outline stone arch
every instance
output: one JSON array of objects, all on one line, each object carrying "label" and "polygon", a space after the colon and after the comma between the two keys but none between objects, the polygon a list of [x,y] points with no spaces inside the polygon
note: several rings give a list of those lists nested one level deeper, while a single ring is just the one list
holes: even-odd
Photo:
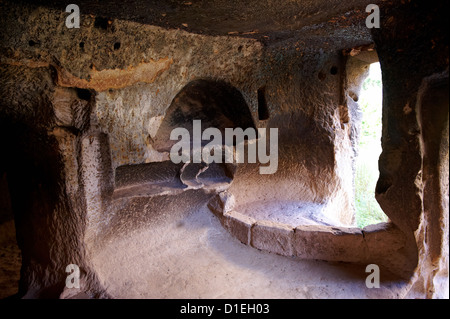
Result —
[{"label": "stone arch", "polygon": [[174,142],[170,140],[170,134],[173,129],[179,127],[185,128],[192,134],[193,119],[202,121],[202,130],[209,127],[214,127],[219,129],[223,134],[225,128],[241,127],[244,131],[247,127],[255,128],[253,118],[248,106],[241,92],[231,85],[224,81],[208,79],[199,79],[190,82],[180,90],[171,103],[154,139],[153,144],[154,148],[159,151],[169,151]]}]

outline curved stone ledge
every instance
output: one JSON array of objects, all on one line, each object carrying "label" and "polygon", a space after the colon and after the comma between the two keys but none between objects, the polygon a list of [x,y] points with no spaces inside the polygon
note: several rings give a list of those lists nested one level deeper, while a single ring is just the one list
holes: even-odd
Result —
[{"label": "curved stone ledge", "polygon": [[294,255],[293,245],[294,235],[294,230],[293,228],[283,224],[269,221],[262,220],[255,223],[251,230],[251,246],[259,249],[268,251],[279,254],[279,255],[290,256]]},{"label": "curved stone ledge", "polygon": [[392,223],[381,223],[368,226],[363,229],[355,227],[339,227],[320,225],[302,225],[295,227],[280,223],[264,220],[258,220],[233,210],[226,203],[233,199],[223,193],[212,198],[208,204],[209,208],[220,221],[224,228],[233,236],[246,245],[265,251],[285,256],[293,256],[305,259],[313,259],[340,262],[365,263],[375,263],[396,271],[403,266],[402,256],[399,252],[405,245],[406,239],[403,233]]},{"label": "curved stone ledge", "polygon": [[256,222],[256,220],[252,218],[236,212],[232,211],[224,214],[224,221],[222,224],[231,234],[243,243],[247,245],[251,245],[252,229]]},{"label": "curved stone ledge", "polygon": [[358,228],[353,228],[335,227],[315,225],[296,226],[294,233],[293,247],[295,256],[301,257],[307,259],[318,259],[332,261],[357,262],[365,261],[367,254],[367,248],[362,231]]}]

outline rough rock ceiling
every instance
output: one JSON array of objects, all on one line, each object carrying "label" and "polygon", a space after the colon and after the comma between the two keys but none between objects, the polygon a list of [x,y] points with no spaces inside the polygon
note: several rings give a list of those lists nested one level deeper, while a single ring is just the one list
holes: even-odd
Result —
[{"label": "rough rock ceiling", "polygon": [[[114,0],[105,2],[100,0],[81,0],[76,2],[82,14],[90,14],[106,18],[127,20],[169,28],[177,28],[196,33],[215,35],[232,35],[272,40],[291,36],[293,31],[297,31],[305,27],[323,24],[332,24],[333,28],[345,28],[361,24],[363,25],[368,14],[364,10],[369,3],[387,3],[386,1],[372,0],[352,0],[346,1],[334,0],[223,0]],[[48,0],[35,1],[23,0],[36,5],[43,5],[64,11],[68,1]],[[322,29],[324,34],[328,34],[330,28],[324,25]]]}]

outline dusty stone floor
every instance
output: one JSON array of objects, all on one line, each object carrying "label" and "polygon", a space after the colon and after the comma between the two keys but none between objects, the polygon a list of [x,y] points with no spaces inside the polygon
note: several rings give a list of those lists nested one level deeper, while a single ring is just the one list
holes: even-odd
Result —
[{"label": "dusty stone floor", "polygon": [[[148,215],[141,220],[143,225],[138,231],[111,238],[105,244],[93,251],[93,262],[100,279],[110,295],[115,298],[272,298],[282,299],[301,298],[402,298],[405,294],[405,285],[388,273],[381,271],[381,288],[368,289],[365,285],[365,265],[356,265],[340,263],[333,263],[284,257],[254,249],[241,243],[222,228],[219,222],[206,206],[206,201],[199,205],[200,195],[193,203],[188,200],[182,212],[173,213],[176,207],[168,207],[169,214],[155,214],[155,219]],[[196,209],[186,210],[190,205]],[[135,223],[141,218],[135,216]],[[123,225],[124,220],[116,222]],[[189,198],[195,198],[192,193]]]}]

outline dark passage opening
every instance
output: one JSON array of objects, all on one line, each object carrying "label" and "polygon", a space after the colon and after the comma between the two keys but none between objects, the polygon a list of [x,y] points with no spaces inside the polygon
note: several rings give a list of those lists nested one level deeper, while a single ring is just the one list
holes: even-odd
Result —
[{"label": "dark passage opening", "polygon": [[170,149],[175,142],[170,140],[171,131],[176,128],[186,128],[192,136],[193,128],[193,120],[201,120],[201,125],[202,131],[208,128],[218,128],[224,137],[225,128],[235,128],[239,127],[243,129],[251,128],[256,129],[254,124],[252,115],[246,102],[240,91],[226,82],[206,79],[200,79],[188,83],[175,97],[170,105],[154,139],[153,147],[159,151],[170,151]]},{"label": "dark passage opening", "polygon": [[21,253],[17,243],[16,236],[14,217],[12,209],[11,200],[7,178],[7,174],[0,166],[0,299],[12,296],[19,292],[19,285],[21,262],[22,262]]}]

